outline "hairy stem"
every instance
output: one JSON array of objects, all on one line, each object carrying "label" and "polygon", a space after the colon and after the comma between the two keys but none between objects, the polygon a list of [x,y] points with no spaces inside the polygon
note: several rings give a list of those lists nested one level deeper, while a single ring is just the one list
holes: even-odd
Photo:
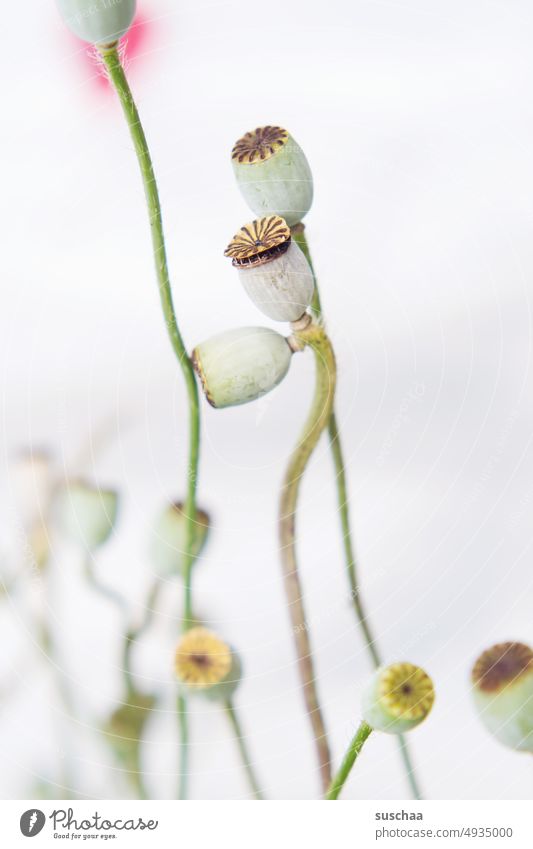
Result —
[{"label": "hairy stem", "polygon": [[225,708],[235,736],[243,766],[248,780],[253,797],[257,800],[263,800],[264,798],[259,786],[258,780],[255,773],[243,730],[233,703],[230,699],[225,704]]},{"label": "hairy stem", "polygon": [[313,401],[303,433],[289,461],[283,484],[280,503],[279,526],[282,565],[286,596],[293,630],[300,675],[307,712],[312,726],[319,763],[321,779],[324,790],[328,787],[331,777],[330,754],[323,717],[319,701],[315,678],[314,665],[303,600],[296,553],[296,514],[300,484],[310,458],[330,418],[334,398],[336,381],[336,369],[333,351],[327,335],[319,325],[312,324],[306,329],[297,333],[297,338],[302,344],[310,346],[315,353],[316,373],[315,392]]},{"label": "hairy stem", "polygon": [[[380,666],[382,661],[376,640],[372,632],[362,599],[357,570],[357,563],[349,512],[349,500],[346,475],[346,467],[340,432],[338,426],[335,410],[333,408],[328,425],[328,432],[336,476],[337,499],[342,532],[347,576],[355,614],[369,655],[374,668]],[[319,320],[324,319],[317,277],[314,269],[303,223],[300,223],[291,228],[292,237],[304,253],[311,267],[315,283],[312,311]],[[402,759],[413,798],[422,799],[416,777],[407,742],[403,735],[398,735],[398,742]]]},{"label": "hairy stem", "polygon": [[[117,93],[128,125],[139,163],[148,209],[157,278],[163,313],[171,345],[182,370],[188,397],[189,419],[189,441],[186,495],[184,510],[186,525],[186,537],[184,557],[184,606],[182,628],[187,631],[193,620],[192,597],[192,569],[194,561],[194,542],[196,515],[196,498],[200,444],[200,422],[198,389],[192,364],[185,347],[177,322],[171,291],[159,195],[149,149],[138,111],[120,60],[117,43],[99,49],[111,82]],[[188,733],[182,740],[182,758],[188,747]],[[187,707],[184,701],[180,717]]]},{"label": "hairy stem", "polygon": [[339,769],[332,781],[325,795],[325,800],[337,800],[361,750],[365,742],[373,730],[366,722],[362,721],[354,736],[346,753]]}]

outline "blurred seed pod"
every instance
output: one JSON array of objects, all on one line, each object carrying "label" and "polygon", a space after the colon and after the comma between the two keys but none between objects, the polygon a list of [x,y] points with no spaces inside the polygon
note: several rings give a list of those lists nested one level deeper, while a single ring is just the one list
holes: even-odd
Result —
[{"label": "blurred seed pod", "polygon": [[192,353],[194,367],[201,380],[205,395],[212,406],[219,408],[243,404],[261,397],[276,387],[288,373],[292,352],[286,339],[271,329],[259,327],[242,327],[223,332],[214,336],[197,346]]},{"label": "blurred seed pod", "polygon": [[[157,516],[152,530],[150,542],[150,551],[151,559],[158,574],[162,577],[167,577],[182,574],[187,539],[186,522],[183,502],[177,502],[166,505]],[[209,532],[210,521],[208,513],[198,508],[194,528],[194,540],[193,553],[194,557],[198,557],[206,544]]]},{"label": "blurred seed pod", "polygon": [[48,561],[50,553],[49,512],[56,486],[56,474],[53,459],[46,451],[22,451],[10,464],[10,479],[14,508],[19,526],[17,536],[22,549],[21,553],[24,560],[42,569]]},{"label": "blurred seed pod", "polygon": [[49,454],[44,451],[23,451],[13,459],[10,465],[10,480],[17,517],[25,528],[28,528],[38,521],[42,521],[43,517],[48,510],[55,483],[55,472],[53,460]]},{"label": "blurred seed pod", "polygon": [[232,150],[232,164],[239,188],[250,209],[258,216],[275,214],[283,216],[290,227],[302,220],[311,207],[313,198],[313,181],[310,168],[303,151],[287,131],[278,126],[265,126],[246,133],[237,141]]},{"label": "blurred seed pod", "polygon": [[83,40],[94,44],[103,45],[109,44],[118,40],[127,32],[133,20],[136,9],[136,0],[56,0],[59,11],[67,27],[78,37]]},{"label": "blurred seed pod", "polygon": [[107,742],[112,748],[120,761],[128,771],[135,772],[138,768],[140,742],[143,738],[144,729],[155,707],[157,700],[155,696],[138,692],[135,692],[125,697],[124,703],[113,712],[105,724],[103,729]]},{"label": "blurred seed pod", "polygon": [[506,746],[519,751],[533,752],[533,651],[528,645],[517,642],[506,642],[493,646],[481,654],[474,665],[472,672],[473,696],[479,717],[488,731]]},{"label": "blurred seed pod", "polygon": [[291,238],[290,229],[284,219],[274,215],[245,224],[234,237],[225,251],[225,256],[231,257],[247,294],[259,309],[270,318],[280,321],[296,321],[303,315],[312,301],[314,292],[314,277],[308,261],[299,247]]},{"label": "blurred seed pod", "polygon": [[58,498],[57,511],[57,516],[59,524],[66,537],[86,551],[93,551],[105,543],[113,531],[117,518],[119,498],[118,493],[113,490],[101,490],[82,481],[70,481],[65,487]]},{"label": "blurred seed pod", "polygon": [[242,674],[242,667],[239,657],[233,649],[213,632],[201,626],[197,626],[184,633],[177,646],[175,658],[175,672],[181,686],[190,694],[198,694],[215,701],[226,701],[230,699],[238,685]]},{"label": "blurred seed pod", "polygon": [[379,668],[370,679],[363,693],[363,719],[374,729],[393,734],[401,734],[412,729],[421,723],[431,711],[435,697],[433,682],[423,669],[408,662],[399,662],[388,666]]}]

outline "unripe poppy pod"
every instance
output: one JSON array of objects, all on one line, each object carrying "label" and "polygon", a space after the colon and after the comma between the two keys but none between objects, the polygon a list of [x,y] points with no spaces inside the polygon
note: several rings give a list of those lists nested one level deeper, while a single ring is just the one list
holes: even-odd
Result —
[{"label": "unripe poppy pod", "polygon": [[78,37],[84,41],[99,45],[107,45],[119,40],[128,30],[133,20],[136,9],[136,0],[56,0],[61,15],[67,27]]},{"label": "unripe poppy pod", "polygon": [[280,383],[287,373],[290,364],[292,352],[286,339],[271,329],[259,327],[241,327],[215,335],[197,346],[192,353],[193,364],[200,378],[207,399],[212,406],[219,408],[243,404],[256,399],[269,392]]},{"label": "unripe poppy pod", "polygon": [[291,227],[301,221],[310,209],[313,198],[313,182],[310,167],[302,150],[286,130],[278,126],[264,126],[247,133],[237,141],[232,150],[232,165],[241,192],[248,205],[257,216],[281,215]]},{"label": "unripe poppy pod", "polygon": [[424,720],[432,709],[435,697],[435,693],[432,680],[423,669],[408,662],[399,662],[388,666],[379,668],[370,679],[363,693],[363,718],[373,729],[393,734],[402,734],[414,728]]},{"label": "unripe poppy pod", "polygon": [[58,519],[62,529],[66,536],[84,550],[92,551],[104,544],[111,534],[115,525],[118,511],[118,493],[112,490],[103,490],[89,485],[82,481],[72,481],[65,487],[58,500]]},{"label": "unripe poppy pod", "polygon": [[314,280],[311,268],[302,251],[292,239],[290,229],[284,219],[276,215],[257,220],[243,226],[233,238],[225,251],[225,256],[231,257],[234,267],[238,270],[240,279],[248,295],[258,308],[271,319],[290,322],[300,319],[312,301],[314,292]]},{"label": "unripe poppy pod", "polygon": [[506,642],[494,646],[485,651],[477,660],[472,670],[473,697],[480,719],[489,732],[503,744],[518,751],[533,752],[533,651],[528,645],[517,642]]},{"label": "unripe poppy pod", "polygon": [[[150,552],[152,561],[159,575],[166,577],[182,574],[187,542],[187,525],[183,503],[175,502],[165,506],[157,517],[153,527],[150,543]],[[209,529],[209,516],[202,509],[197,509],[194,525],[194,540],[192,553],[195,558],[199,556],[206,542]]]}]

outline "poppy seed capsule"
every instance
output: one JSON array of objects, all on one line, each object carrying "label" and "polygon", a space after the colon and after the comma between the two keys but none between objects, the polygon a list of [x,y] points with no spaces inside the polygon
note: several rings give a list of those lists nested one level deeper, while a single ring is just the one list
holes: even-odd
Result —
[{"label": "poppy seed capsule", "polygon": [[278,126],[264,126],[247,133],[235,143],[231,155],[234,172],[241,192],[247,204],[258,217],[273,214],[282,215],[291,227],[302,220],[311,207],[313,198],[313,182],[310,167],[302,150],[286,130]]},{"label": "poppy seed capsule", "polygon": [[533,752],[533,652],[529,646],[518,642],[507,642],[493,646],[480,656],[473,667],[472,678],[474,702],[481,720],[488,731],[506,746],[519,751]]},{"label": "poppy seed capsule", "polygon": [[[170,503],[159,513],[154,524],[150,544],[151,559],[158,573],[162,578],[182,574],[187,540],[187,528],[183,502]],[[209,516],[202,509],[197,509],[194,527],[194,539],[192,551],[194,558],[198,557],[205,546],[209,530]]]},{"label": "poppy seed capsule", "polygon": [[271,329],[259,327],[244,327],[230,330],[213,336],[196,347],[192,354],[193,365],[200,378],[207,399],[211,405],[217,408],[240,405],[256,399],[267,393],[277,386],[286,375],[290,364],[292,352],[286,339]]},{"label": "poppy seed capsule", "polygon": [[136,771],[139,767],[139,751],[145,727],[155,709],[157,702],[155,695],[141,693],[134,691],[125,696],[122,704],[116,708],[103,727],[103,731],[107,741],[113,749],[117,757],[124,765],[128,771]]},{"label": "poppy seed capsule", "polygon": [[183,688],[190,693],[195,693],[216,701],[221,700],[227,701],[233,694],[240,681],[242,670],[240,659],[234,650],[213,632],[201,626],[197,626],[185,632],[178,643],[175,658],[175,669],[178,680]]},{"label": "poppy seed capsule", "polygon": [[99,45],[110,44],[120,39],[128,30],[134,17],[136,9],[136,0],[56,0],[59,11],[67,27],[78,37],[87,42]]},{"label": "poppy seed capsule", "polygon": [[305,312],[312,300],[314,292],[314,280],[311,268],[302,251],[292,239],[290,229],[284,219],[276,215],[256,220],[242,227],[225,250],[225,256],[231,257],[234,266],[238,270],[240,279],[248,295],[258,308],[271,319],[290,322],[298,320]]},{"label": "poppy seed capsule", "polygon": [[102,490],[91,486],[82,481],[72,481],[65,488],[58,500],[58,519],[65,535],[73,542],[85,550],[93,551],[107,541],[113,530],[116,521],[118,509],[118,494],[112,490]]},{"label": "poppy seed capsule", "polygon": [[386,733],[401,734],[410,730],[418,725],[427,717],[433,706],[435,694],[432,680],[423,669],[408,662],[400,662],[378,669],[370,679],[363,693],[363,718],[372,728]]}]

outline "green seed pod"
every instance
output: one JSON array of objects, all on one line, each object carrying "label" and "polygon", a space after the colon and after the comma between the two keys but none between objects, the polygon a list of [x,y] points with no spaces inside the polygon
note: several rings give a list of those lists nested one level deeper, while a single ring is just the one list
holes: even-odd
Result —
[{"label": "green seed pod", "polygon": [[289,368],[292,352],[286,339],[271,329],[259,327],[243,327],[217,334],[199,345],[194,350],[192,356],[194,366],[200,378],[207,399],[212,406],[219,408],[243,404],[256,399],[272,390],[283,380]]},{"label": "green seed pod", "polygon": [[146,724],[155,708],[156,696],[137,692],[125,696],[124,701],[112,714],[104,726],[103,731],[106,736],[106,740],[113,749],[117,757],[129,772],[134,772],[138,770],[140,745]]},{"label": "green seed pod", "polygon": [[66,25],[76,36],[87,42],[100,45],[110,44],[121,38],[128,30],[134,17],[136,9],[136,0],[57,0],[57,6]]},{"label": "green seed pod", "polygon": [[232,162],[236,178],[241,192],[247,204],[258,217],[274,214],[283,216],[290,227],[302,220],[311,207],[313,198],[313,183],[311,171],[304,153],[287,131],[278,126],[264,126],[247,133],[237,141],[232,151]]},{"label": "green seed pod", "polygon": [[489,732],[495,736],[502,744],[519,751],[533,752],[533,650],[528,646],[518,642],[506,642],[492,647],[484,652],[478,659],[473,667],[472,678],[474,702],[482,722]]},{"label": "green seed pod", "polygon": [[256,220],[242,227],[225,250],[225,256],[232,257],[232,263],[238,270],[241,281],[248,295],[258,308],[270,318],[280,321],[295,321],[301,318],[312,301],[314,292],[314,277],[310,266],[303,252],[291,238],[291,232],[285,220],[279,216],[272,216]]},{"label": "green seed pod", "polygon": [[[167,505],[157,516],[152,532],[150,543],[150,551],[151,559],[160,577],[167,577],[182,574],[184,561],[184,553],[186,546],[186,523],[183,503],[177,502]],[[198,557],[206,544],[209,530],[209,515],[204,511],[197,508],[196,521],[194,527],[194,542],[193,551],[194,557]]]},{"label": "green seed pod", "polygon": [[433,706],[435,694],[432,680],[423,669],[407,662],[400,662],[378,669],[370,679],[363,693],[363,719],[374,729],[393,734],[401,734],[410,730],[418,725],[427,717]]},{"label": "green seed pod", "polygon": [[63,531],[70,540],[85,550],[93,551],[107,541],[113,530],[117,516],[119,498],[117,492],[110,490],[102,490],[91,486],[82,481],[70,481],[58,498],[58,520]]},{"label": "green seed pod", "polygon": [[176,675],[180,684],[188,693],[201,695],[213,701],[226,701],[232,696],[240,681],[242,674],[242,665],[237,653],[215,633],[201,626],[197,626],[187,631],[181,638],[176,649],[175,662]]}]

